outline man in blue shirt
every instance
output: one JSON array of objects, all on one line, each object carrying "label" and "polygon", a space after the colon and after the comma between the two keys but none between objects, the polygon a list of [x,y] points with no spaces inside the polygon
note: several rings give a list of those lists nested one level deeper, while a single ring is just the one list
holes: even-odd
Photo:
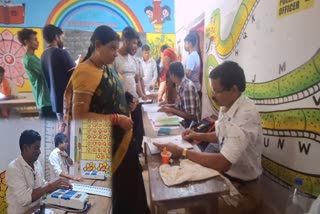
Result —
[{"label": "man in blue shirt", "polygon": [[49,88],[50,94],[50,98],[53,112],[55,112],[58,120],[62,120],[63,116],[63,102],[64,92],[70,77],[75,67],[75,63],[70,56],[67,51],[63,49],[63,33],[61,29],[51,24],[46,26],[43,30],[43,36],[45,40],[48,44],[48,46],[41,56],[41,64],[47,84]]},{"label": "man in blue shirt", "polygon": [[185,49],[188,53],[188,55],[185,61],[185,73],[188,78],[195,84],[197,91],[200,96],[201,90],[200,71],[201,68],[200,63],[200,57],[197,51],[196,50],[197,37],[196,37],[195,33],[190,33],[185,37],[184,41],[184,45]]}]

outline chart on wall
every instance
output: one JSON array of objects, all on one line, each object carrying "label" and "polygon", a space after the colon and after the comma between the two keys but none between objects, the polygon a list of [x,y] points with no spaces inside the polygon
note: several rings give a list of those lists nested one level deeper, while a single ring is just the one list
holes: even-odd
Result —
[{"label": "chart on wall", "polygon": [[263,166],[266,172],[281,183],[292,185],[295,177],[304,178],[303,191],[312,196],[320,195],[320,168],[318,167],[320,148],[320,48],[319,30],[313,20],[320,20],[320,5],[312,0],[307,1],[303,0],[286,1],[280,0],[265,1],[259,0],[234,0],[227,3],[221,0],[214,3],[212,8],[206,12],[206,33],[205,52],[206,58],[204,75],[205,91],[203,111],[218,111],[218,107],[211,98],[212,90],[208,76],[210,71],[223,61],[230,60],[238,62],[245,72],[247,85],[245,94],[256,103],[261,115],[264,137]]},{"label": "chart on wall", "polygon": [[104,171],[107,176],[111,176],[111,168],[112,134],[112,130],[111,121],[93,120],[84,120],[80,121],[72,122],[71,133],[71,154],[74,158],[75,162],[78,166],[78,170],[82,173],[86,171]]}]

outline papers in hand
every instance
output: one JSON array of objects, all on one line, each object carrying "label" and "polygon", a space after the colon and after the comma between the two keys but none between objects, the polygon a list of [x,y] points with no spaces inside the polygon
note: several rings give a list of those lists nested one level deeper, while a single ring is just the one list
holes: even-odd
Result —
[{"label": "papers in hand", "polygon": [[148,146],[150,150],[151,154],[155,154],[160,153],[160,150],[152,143],[164,144],[169,143],[173,143],[183,148],[185,148],[190,149],[194,147],[188,142],[182,139],[181,135],[178,135],[174,136],[162,137],[156,138],[152,138],[144,136],[143,138],[143,142],[147,143]]}]

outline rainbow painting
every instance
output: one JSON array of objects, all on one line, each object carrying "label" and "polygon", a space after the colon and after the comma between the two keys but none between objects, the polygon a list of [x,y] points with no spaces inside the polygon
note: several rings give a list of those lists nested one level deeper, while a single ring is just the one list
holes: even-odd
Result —
[{"label": "rainbow painting", "polygon": [[[117,0],[97,0],[89,1],[67,0],[63,0],[57,4],[52,11],[45,24],[53,24],[62,28],[63,28],[75,22],[69,21],[72,19],[74,20],[78,18],[80,13],[87,13],[82,17],[82,25],[88,24],[86,27],[95,27],[102,22],[92,22],[100,19],[99,18],[104,18],[108,16],[112,18],[116,17],[123,26],[110,26],[115,28],[119,27],[131,26],[139,32],[144,32],[143,28],[136,16],[133,12],[126,4],[121,1]],[[101,13],[99,17],[98,16],[98,12],[105,13],[105,17]]]}]

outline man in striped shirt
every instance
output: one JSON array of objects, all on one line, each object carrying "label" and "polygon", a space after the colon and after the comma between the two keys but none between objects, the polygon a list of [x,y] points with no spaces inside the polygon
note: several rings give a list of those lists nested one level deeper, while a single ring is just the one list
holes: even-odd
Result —
[{"label": "man in striped shirt", "polygon": [[174,114],[181,117],[185,119],[183,125],[188,128],[192,121],[196,121],[196,122],[200,121],[201,114],[200,111],[200,101],[199,97],[198,92],[193,82],[186,77],[185,76],[183,65],[179,62],[172,62],[169,67],[169,72],[170,78],[177,86],[177,98],[175,103],[175,107],[171,107],[167,106],[161,107],[159,111]]}]

